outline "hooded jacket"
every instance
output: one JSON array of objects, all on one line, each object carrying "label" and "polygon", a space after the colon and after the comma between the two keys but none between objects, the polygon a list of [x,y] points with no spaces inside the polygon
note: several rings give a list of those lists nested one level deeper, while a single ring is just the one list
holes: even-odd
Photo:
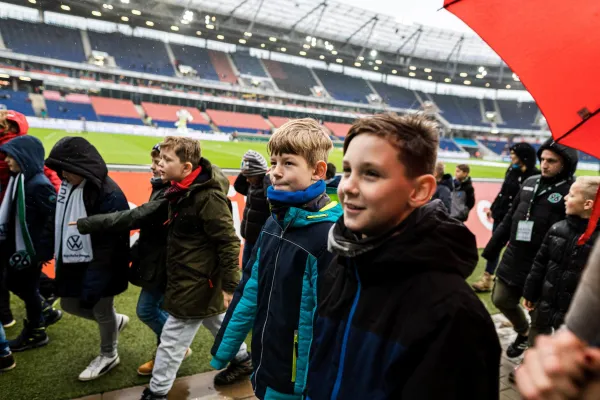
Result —
[{"label": "hooded jacket", "polygon": [[458,219],[459,221],[466,222],[468,219],[470,211],[475,206],[475,195],[471,177],[469,175],[465,180],[461,182],[456,179],[454,181],[454,190],[452,191],[450,215],[454,218]]},{"label": "hooded jacket", "polygon": [[286,207],[282,213],[275,211],[263,227],[259,241],[255,245],[251,258],[244,268],[244,277],[237,289],[224,321],[213,345],[211,366],[217,369],[224,368],[235,356],[241,344],[252,329],[252,359],[255,370],[252,381],[256,396],[260,399],[301,399],[304,388],[310,346],[313,336],[313,317],[316,307],[317,278],[330,263],[332,256],[327,250],[327,237],[329,229],[343,212],[337,202],[332,202],[322,193],[317,199],[311,201],[316,207]]},{"label": "hooded jacket", "polygon": [[452,193],[454,190],[454,182],[452,176],[449,174],[444,174],[441,180],[437,185],[436,191],[432,197],[432,200],[440,199],[448,212],[449,214],[451,210],[452,200]]},{"label": "hooded jacket", "polygon": [[318,286],[318,308],[310,357],[306,396],[310,400],[365,399],[436,399],[497,399],[499,387],[500,344],[490,315],[465,281],[475,268],[478,258],[475,237],[463,224],[449,217],[440,201],[434,201],[414,211],[396,228],[378,238],[361,239],[345,228],[343,218],[338,221],[330,234],[329,247],[338,256],[321,277]]},{"label": "hooded jacket", "polygon": [[[56,280],[57,294],[61,297],[78,297],[84,306],[91,307],[103,297],[116,296],[127,289],[129,260],[129,233],[126,229],[112,234],[99,233],[91,235],[94,258],[90,263],[63,264],[59,259],[56,263]],[[130,209],[127,200],[121,189],[108,175],[107,166],[96,148],[84,138],[76,137],[65,137],[57,142],[51,151],[45,165],[61,174],[63,170],[84,177],[87,181],[83,194],[84,205],[88,216]],[[57,229],[62,229],[62,225],[59,221]]]},{"label": "hooded jacket", "polygon": [[[53,186],[44,174],[44,149],[40,140],[31,136],[20,136],[0,146],[0,152],[4,155],[10,155],[18,164],[24,177],[26,225],[35,251],[35,259],[33,265],[49,261],[53,258],[54,248],[54,226],[56,202],[56,192]],[[9,240],[5,242],[8,250],[4,255],[9,256],[15,251],[14,235]],[[9,232],[14,232],[15,215],[13,211]]]},{"label": "hooded jacket", "polygon": [[524,181],[531,176],[540,174],[540,172],[536,167],[536,153],[534,148],[529,143],[517,143],[510,148],[511,151],[514,151],[526,168],[525,172],[518,166],[510,165],[506,172],[505,178],[500,191],[496,197],[490,208],[494,220],[500,223],[504,217],[511,209],[513,200],[519,191]]},{"label": "hooded jacket", "polygon": [[[561,156],[564,164],[562,171],[556,176],[551,178],[545,178],[540,175],[530,177],[523,184],[512,204],[512,208],[506,215],[492,236],[482,255],[489,260],[498,257],[505,245],[509,243],[497,270],[496,276],[508,285],[522,289],[533,264],[536,255],[547,233],[552,226],[565,218],[565,211],[564,196],[568,193],[573,182],[578,160],[577,151],[556,143],[550,139],[542,145],[538,151],[538,159],[544,150],[550,150]],[[529,221],[533,222],[533,228],[530,242],[517,240],[519,221],[527,221],[527,214],[531,204],[531,210]]]},{"label": "hooded jacket", "polygon": [[600,225],[588,241],[582,246],[577,246],[577,241],[585,231],[589,220],[574,216],[567,216],[565,220],[555,223],[548,233],[536,257],[531,271],[528,276],[524,287],[523,296],[526,299],[536,303],[536,325],[542,327],[551,327],[557,329],[562,325],[580,279],[600,230]]},{"label": "hooded jacket", "polygon": [[241,224],[241,234],[244,239],[253,244],[257,242],[259,235],[264,224],[270,216],[270,210],[267,198],[267,189],[270,184],[269,176],[263,175],[259,185],[251,185],[244,174],[239,174],[234,183],[234,189],[239,193],[246,196],[246,203],[243,214],[243,218]]}]

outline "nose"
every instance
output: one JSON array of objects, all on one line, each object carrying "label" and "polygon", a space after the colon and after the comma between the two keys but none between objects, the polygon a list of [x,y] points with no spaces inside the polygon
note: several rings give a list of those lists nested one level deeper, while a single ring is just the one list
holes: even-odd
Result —
[{"label": "nose", "polygon": [[271,174],[277,178],[281,178],[282,176],[281,169],[279,164],[276,165],[271,167]]},{"label": "nose", "polygon": [[347,195],[350,194],[354,194],[354,195],[358,193],[358,189],[356,181],[356,180],[353,173],[348,176],[343,176],[339,185],[339,188],[342,193]]}]

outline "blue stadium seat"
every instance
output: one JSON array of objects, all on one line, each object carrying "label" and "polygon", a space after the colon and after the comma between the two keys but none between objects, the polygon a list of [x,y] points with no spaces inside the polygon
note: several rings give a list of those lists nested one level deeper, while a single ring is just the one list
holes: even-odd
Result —
[{"label": "blue stadium seat", "polygon": [[329,71],[319,70],[315,70],[315,72],[331,96],[337,100],[367,104],[368,104],[367,96],[373,93],[365,81],[361,79],[352,77],[342,74]]},{"label": "blue stadium seat", "polygon": [[219,77],[212,63],[208,52],[206,49],[193,46],[185,46],[171,43],[170,46],[173,52],[175,59],[180,61],[182,64],[190,66],[196,70],[199,78],[203,79],[219,81]]},{"label": "blue stadium seat", "polygon": [[450,95],[430,94],[434,101],[441,111],[444,118],[451,124],[473,126],[489,126],[489,124],[482,122],[481,111],[479,105],[479,100],[474,98],[463,98]]},{"label": "blue stadium seat", "polygon": [[455,143],[459,145],[459,146],[468,147],[477,147],[479,146],[477,142],[475,140],[466,138],[454,138]]},{"label": "blue stadium seat", "polygon": [[504,152],[507,156],[509,148],[509,145],[507,141],[504,141],[490,140],[483,139],[479,141],[489,149],[495,153],[501,156]]},{"label": "blue stadium seat", "polygon": [[17,111],[27,116],[33,116],[35,115],[28,93],[24,92],[16,91],[8,91],[0,90],[0,109],[4,109],[13,110]]},{"label": "blue stadium seat", "polygon": [[504,124],[498,126],[502,128],[525,129],[533,130],[534,129],[539,129],[533,125],[538,112],[538,108],[536,104],[532,102],[520,102],[509,100],[496,100],[499,107],[501,116],[504,122]]},{"label": "blue stadium seat", "polygon": [[408,109],[419,109],[420,105],[412,90],[379,82],[371,82],[372,85],[385,103],[386,103],[393,107]]},{"label": "blue stadium seat", "polygon": [[460,152],[462,151],[456,144],[453,139],[440,138],[440,142],[439,147],[441,150],[455,152]]},{"label": "blue stadium seat", "polygon": [[240,52],[235,52],[230,54],[232,59],[237,67],[240,74],[245,74],[254,76],[259,77],[267,77],[267,74],[264,69],[259,59],[250,55],[246,53]]},{"label": "blue stadium seat", "polygon": [[307,96],[312,96],[311,88],[318,85],[309,69],[305,67],[297,65],[289,64],[271,60],[263,60],[263,63],[280,90],[291,93]]},{"label": "blue stadium seat", "polygon": [[600,161],[599,159],[588,154],[581,152],[579,152],[579,161],[583,162],[592,163],[599,163]]},{"label": "blue stadium seat", "polygon": [[74,62],[83,62],[86,60],[82,45],[81,34],[79,30],[66,28],[47,24],[26,22],[9,19],[0,19],[0,31],[7,48],[11,49],[15,52],[56,59]]},{"label": "blue stadium seat", "polygon": [[64,101],[46,100],[46,104],[48,115],[51,118],[78,120],[84,117],[88,121],[98,121],[98,118],[91,104],[85,104],[68,102]]}]

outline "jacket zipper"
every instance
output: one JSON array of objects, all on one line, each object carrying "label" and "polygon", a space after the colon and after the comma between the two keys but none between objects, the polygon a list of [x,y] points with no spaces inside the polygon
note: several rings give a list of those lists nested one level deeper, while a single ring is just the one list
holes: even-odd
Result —
[{"label": "jacket zipper", "polygon": [[279,254],[280,254],[282,239],[284,235],[288,228],[292,225],[296,218],[294,217],[290,222],[282,231],[279,237],[279,241],[276,255],[274,269],[269,296],[267,307],[267,313],[261,336],[261,347],[260,360],[258,365],[253,376],[254,380],[254,386],[256,386],[257,376],[260,369],[262,365],[263,354],[264,348],[264,336],[266,328],[268,321],[272,294],[277,270]]},{"label": "jacket zipper", "polygon": [[344,366],[346,351],[347,344],[352,323],[359,299],[360,298],[361,284],[357,269],[356,264],[354,264],[354,270],[358,285],[357,289],[350,312],[348,318],[347,324],[345,328],[341,349],[338,370],[335,383],[332,392],[331,396],[331,400],[337,400],[341,386],[341,383],[343,375]]},{"label": "jacket zipper", "polygon": [[292,371],[292,375],[291,380],[294,384],[296,382],[297,368],[298,346],[299,340],[298,336],[299,336],[298,330],[295,330],[294,333],[293,354]]}]

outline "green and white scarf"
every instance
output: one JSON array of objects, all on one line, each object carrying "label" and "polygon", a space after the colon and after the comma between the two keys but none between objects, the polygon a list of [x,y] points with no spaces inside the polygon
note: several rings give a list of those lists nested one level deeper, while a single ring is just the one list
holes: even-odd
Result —
[{"label": "green and white scarf", "polygon": [[17,269],[23,269],[32,265],[32,260],[36,254],[26,222],[26,206],[25,202],[24,175],[20,173],[15,176],[11,176],[5,194],[4,198],[0,206],[0,241],[6,241],[10,236],[8,230],[13,211],[13,205],[16,205],[15,232],[14,231],[16,252],[9,259],[10,266]]}]

